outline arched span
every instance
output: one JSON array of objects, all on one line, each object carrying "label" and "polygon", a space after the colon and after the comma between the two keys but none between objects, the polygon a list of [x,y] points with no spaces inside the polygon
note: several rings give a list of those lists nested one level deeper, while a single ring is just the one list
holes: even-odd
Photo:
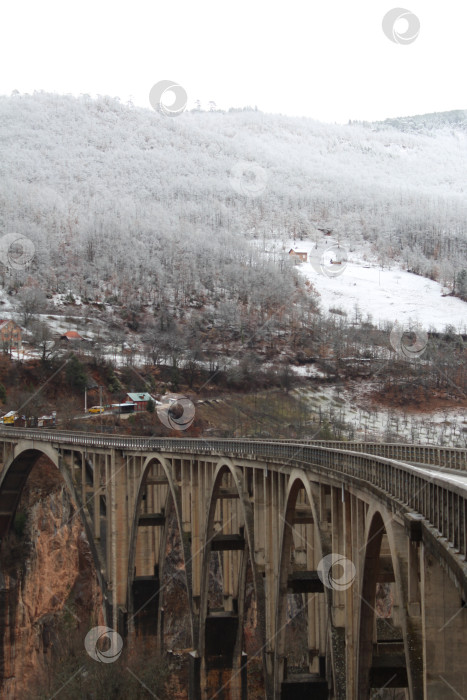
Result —
[{"label": "arched span", "polygon": [[[22,449],[20,442],[16,448],[13,455],[6,461],[0,475],[0,540],[7,535],[12,526],[21,495],[30,473],[34,466],[41,457],[46,456],[59,471],[71,498],[76,507],[84,527],[89,546],[93,559],[98,581],[103,594],[103,600],[108,601],[107,585],[104,574],[104,567],[94,542],[92,523],[78,493],[75,488],[72,477],[59,452],[47,443],[41,444],[41,448],[30,448],[26,446]],[[104,615],[106,622],[111,619],[109,607],[104,603]]]},{"label": "arched span", "polygon": [[422,653],[418,643],[417,634],[409,627],[407,614],[408,598],[408,539],[404,529],[384,507],[371,506],[367,514],[364,542],[364,552],[360,582],[360,606],[358,630],[357,696],[363,700],[370,696],[369,673],[373,657],[374,628],[376,612],[376,586],[380,579],[380,558],[383,536],[386,534],[394,577],[395,593],[399,604],[400,617],[399,621],[404,645],[404,651],[409,697],[413,700],[423,700],[423,670],[419,662]]},{"label": "arched span", "polygon": [[200,606],[199,635],[199,656],[204,659],[205,649],[205,635],[206,619],[208,612],[208,597],[209,565],[212,540],[215,534],[214,529],[214,521],[217,502],[219,497],[222,480],[226,472],[231,475],[241,506],[244,524],[244,533],[252,570],[254,590],[257,608],[257,618],[262,651],[263,672],[265,677],[267,697],[269,697],[266,657],[266,628],[265,621],[266,611],[264,585],[262,576],[258,570],[255,559],[254,514],[242,468],[235,465],[231,459],[225,457],[220,459],[215,468],[212,479],[212,485],[208,496],[206,524],[204,538],[202,573],[202,582]]},{"label": "arched span", "polygon": [[[173,500],[182,549],[185,576],[190,614],[190,630],[191,638],[194,642],[193,602],[192,593],[192,572],[190,543],[183,535],[182,522],[180,488],[173,480],[171,468],[166,459],[158,453],[146,458],[141,471],[134,507],[129,546],[128,569],[128,586],[127,591],[129,618],[134,614],[132,599],[132,585],[134,577],[137,537],[138,533],[138,522],[141,506],[142,497],[144,492],[149,471],[154,463],[160,464],[167,480],[168,491],[167,498],[167,506],[170,498]],[[162,542],[166,542],[166,534],[167,524],[165,524]],[[164,558],[162,556],[161,561],[163,567]],[[159,576],[162,581],[162,569]]]},{"label": "arched span", "polygon": [[[307,474],[300,469],[293,469],[288,482],[284,509],[281,515],[280,560],[279,568],[278,585],[276,596],[276,621],[275,625],[276,633],[274,672],[275,697],[281,697],[281,684],[284,674],[284,664],[286,627],[288,582],[290,571],[290,559],[293,542],[293,533],[295,513],[300,492],[304,490],[306,497],[307,504],[311,511],[313,524],[316,530],[313,534],[312,550],[313,558],[312,567],[314,571],[323,555],[323,546],[319,522],[318,512]],[[317,607],[323,623],[326,609],[325,600],[322,595]],[[304,543],[308,554],[309,545],[305,538]],[[316,644],[320,644],[319,638]]]},{"label": "arched span", "polygon": [[[4,465],[0,477],[0,538],[3,538],[10,530],[23,489],[29,475],[33,467],[40,457],[45,455],[60,470],[60,457],[57,451],[48,444],[43,444],[40,450],[27,448],[23,449],[16,448],[13,454]],[[66,481],[65,476],[62,471],[62,475]]]}]

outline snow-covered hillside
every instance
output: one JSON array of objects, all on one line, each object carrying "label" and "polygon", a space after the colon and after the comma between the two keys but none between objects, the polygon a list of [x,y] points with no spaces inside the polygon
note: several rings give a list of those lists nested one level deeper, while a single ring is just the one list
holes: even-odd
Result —
[{"label": "snow-covered hillside", "polygon": [[345,235],[355,249],[365,250],[382,262],[391,261],[452,287],[467,264],[467,135],[462,123],[433,119],[429,128],[406,131],[406,121],[398,125],[324,125],[309,119],[269,115],[252,110],[228,112],[186,112],[175,118],[121,104],[117,99],[62,96],[41,94],[0,97],[1,188],[0,193],[0,234],[15,232],[29,237],[36,248],[30,272],[46,288],[58,293],[69,289],[93,301],[112,296],[119,303],[204,303],[206,296],[239,299],[234,290],[239,279],[253,290],[281,288],[283,295],[292,293],[286,278],[252,257],[250,241],[274,238],[279,246],[291,236],[314,240],[318,228],[332,228],[334,235]]}]

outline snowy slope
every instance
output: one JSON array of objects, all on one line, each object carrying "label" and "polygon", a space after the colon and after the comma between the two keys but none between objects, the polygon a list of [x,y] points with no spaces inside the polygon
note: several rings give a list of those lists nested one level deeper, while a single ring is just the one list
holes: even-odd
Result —
[{"label": "snowy slope", "polygon": [[[420,323],[425,329],[444,330],[446,325],[453,325],[458,332],[467,333],[467,303],[457,298],[443,295],[447,291],[438,283],[403,270],[394,266],[382,269],[374,263],[368,263],[356,252],[350,253],[340,267],[329,265],[331,259],[336,252],[336,245],[329,239],[322,247],[330,253],[321,255],[318,260],[313,242],[291,243],[290,247],[308,253],[308,262],[299,264],[298,269],[314,286],[320,297],[320,303],[323,310],[340,309],[346,312],[349,321],[356,320],[356,313],[364,321],[370,315],[373,323],[381,325],[398,322],[403,324]],[[322,259],[324,271],[319,267]],[[336,276],[327,276],[335,272]]]}]

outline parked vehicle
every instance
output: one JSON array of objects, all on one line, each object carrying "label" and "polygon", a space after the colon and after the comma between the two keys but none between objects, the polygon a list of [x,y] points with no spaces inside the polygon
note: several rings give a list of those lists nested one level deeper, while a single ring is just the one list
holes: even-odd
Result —
[{"label": "parked vehicle", "polygon": [[103,413],[104,411],[104,407],[102,406],[93,406],[89,408],[88,412],[92,414],[96,414]]},{"label": "parked vehicle", "polygon": [[16,412],[14,411],[10,411],[9,413],[5,414],[1,420],[3,424],[8,425],[14,425],[15,421],[18,420],[18,416]]}]

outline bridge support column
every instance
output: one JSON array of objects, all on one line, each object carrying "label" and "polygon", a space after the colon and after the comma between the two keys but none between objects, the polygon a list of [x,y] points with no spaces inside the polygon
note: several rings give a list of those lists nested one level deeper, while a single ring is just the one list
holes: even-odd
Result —
[{"label": "bridge support column", "polygon": [[[347,592],[343,590],[327,590],[327,596],[330,603],[330,617],[332,646],[334,659],[338,660],[338,663],[334,663],[334,680],[336,691],[336,697],[340,700],[344,700],[347,681],[346,627],[352,621],[347,621],[345,607]],[[331,487],[330,500],[330,514],[331,518],[329,543],[331,553],[336,554],[344,553],[346,545],[345,534],[344,505],[342,498],[343,493],[341,488]]]},{"label": "bridge support column", "polygon": [[278,508],[278,500],[276,479],[277,475],[271,471],[265,480],[265,518],[264,527],[266,534],[265,545],[266,551],[265,574],[266,622],[266,672],[270,679],[274,677],[274,653],[276,642],[276,617],[278,577],[280,557],[279,553],[280,539],[280,528],[282,524],[282,515]]},{"label": "bridge support column", "polygon": [[193,678],[189,685],[194,688],[197,682],[201,684],[200,699],[209,700],[214,697],[224,700],[247,700],[247,655],[242,652],[245,596],[244,596],[248,554],[248,549],[241,553],[236,553],[242,557],[239,587],[238,611],[227,610],[210,613],[206,619],[205,623],[204,658],[199,662],[192,665]]},{"label": "bridge support column", "polygon": [[[358,605],[353,604],[357,602],[355,599],[356,586],[353,585],[353,581],[349,580],[349,584],[345,590],[345,606],[346,614],[345,629],[346,651],[345,667],[346,677],[346,684],[348,688],[354,688],[356,673],[355,664],[355,633],[357,628],[356,617],[356,612]],[[354,542],[353,533],[357,530],[358,524],[356,509],[356,499],[346,490],[343,505],[344,512],[343,516],[344,530],[344,556],[356,567],[355,559],[358,555],[358,549],[353,547]]]},{"label": "bridge support column", "polygon": [[425,678],[424,699],[429,700],[450,700],[455,697],[467,698],[467,670],[466,666],[467,652],[467,609],[459,591],[434,555],[425,551],[422,560],[421,582],[423,631],[425,667]]},{"label": "bridge support column", "polygon": [[420,597],[419,577],[420,545],[409,537],[405,528],[394,520],[391,530],[394,543],[394,550],[397,554],[397,562],[399,570],[397,577],[400,587],[400,598],[399,602],[400,624],[403,632],[408,685],[411,700],[424,700],[423,679],[423,649],[421,612],[419,603]]},{"label": "bridge support column", "polygon": [[110,456],[110,474],[111,516],[110,520],[111,532],[111,560],[112,564],[109,568],[112,579],[112,602],[113,610],[112,619],[114,629],[118,629],[119,610],[126,611],[129,535],[127,505],[127,495],[128,489],[126,463],[125,457],[121,454],[117,455],[116,450],[112,448]]},{"label": "bridge support column", "polygon": [[205,463],[199,463],[197,470],[192,463],[191,470],[191,511],[192,515],[191,520],[191,570],[189,566],[187,571],[191,571],[191,580],[188,581],[189,595],[191,589],[192,603],[192,607],[194,619],[194,636],[193,643],[195,650],[198,646],[199,613],[201,589],[203,537],[204,519],[207,498],[204,485],[205,481]]},{"label": "bridge support column", "polygon": [[190,679],[190,687],[194,687],[192,700],[197,698],[195,686],[197,682],[201,684],[201,692],[199,696],[202,700],[209,700],[214,697],[219,700],[247,700],[247,675],[246,671],[247,659],[246,654],[238,652],[238,645],[242,632],[239,616],[228,612],[210,614],[206,620],[205,631],[205,655],[201,662],[193,663],[192,668],[192,679]]}]

